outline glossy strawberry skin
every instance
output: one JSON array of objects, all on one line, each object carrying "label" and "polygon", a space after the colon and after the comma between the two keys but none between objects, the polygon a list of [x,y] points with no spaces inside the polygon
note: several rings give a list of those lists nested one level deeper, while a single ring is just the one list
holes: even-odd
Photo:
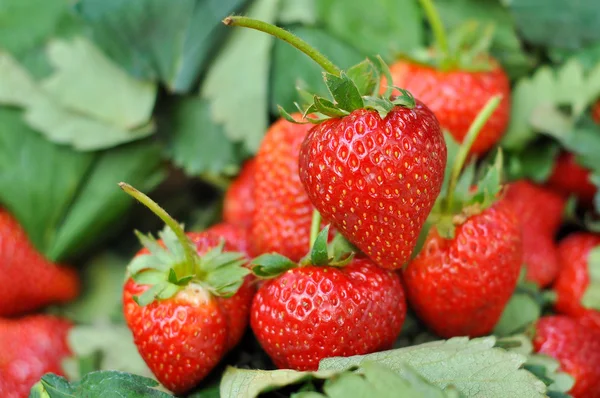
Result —
[{"label": "glossy strawberry skin", "polygon": [[252,221],[253,212],[255,208],[254,195],[255,180],[254,180],[256,160],[251,158],[243,164],[239,174],[229,187],[225,195],[223,205],[223,220],[227,223],[249,227]]},{"label": "glossy strawberry skin", "polygon": [[572,153],[563,152],[558,157],[556,161],[552,172],[547,182],[549,187],[565,195],[574,195],[586,205],[591,204],[597,189],[590,181],[590,171],[577,163],[575,157]]},{"label": "glossy strawberry skin", "polygon": [[341,268],[308,266],[292,269],[277,277],[266,282],[258,291],[253,302],[251,312],[251,326],[259,342],[278,367],[300,370],[316,370],[321,359],[334,356],[349,356],[379,351],[391,348],[400,331],[405,318],[406,306],[402,284],[397,274],[378,267],[368,259],[354,259],[350,265]]},{"label": "glossy strawberry skin", "polygon": [[440,236],[434,226],[430,232],[421,251],[404,271],[404,279],[409,302],[421,320],[436,333],[445,338],[460,336],[478,337],[490,333],[501,315],[516,286],[522,262],[522,246],[520,229],[516,216],[508,205],[500,201],[477,215],[471,216],[462,224],[457,226],[454,239],[445,239]]},{"label": "glossy strawberry skin", "polygon": [[575,398],[600,398],[600,333],[583,327],[578,321],[564,316],[546,316],[537,321],[535,337],[533,341],[535,351],[551,356],[558,360],[563,371],[571,375],[575,380],[575,385],[568,393]]},{"label": "glossy strawberry skin", "polygon": [[559,269],[558,251],[554,242],[554,238],[562,221],[562,214],[565,204],[565,199],[561,196],[550,190],[526,180],[521,180],[510,184],[505,197],[519,219],[522,230],[523,250],[523,261],[527,269],[526,279],[535,283],[541,287],[549,286],[557,276]]},{"label": "glossy strawberry skin", "polygon": [[[190,285],[170,299],[156,301],[142,308],[133,300],[133,296],[138,296],[148,289],[149,285],[139,285],[130,278],[125,284],[123,298],[125,319],[134,336],[134,341],[141,355],[158,380],[166,387],[177,394],[184,393],[198,384],[219,362],[225,353],[239,342],[248,324],[249,311],[254,291],[248,278],[235,295],[230,298],[220,298],[211,296],[205,289],[197,285]],[[198,254],[202,255],[219,244],[220,240],[219,236],[205,232],[186,234],[196,245]],[[234,248],[226,242],[225,250],[234,252]],[[147,253],[147,249],[142,249],[138,254]]]},{"label": "glossy strawberry skin", "polygon": [[[300,181],[298,174],[298,158],[301,144],[311,126],[306,124],[296,124],[280,119],[269,128],[262,142],[256,157],[255,186],[255,200],[256,206],[250,233],[251,254],[255,256],[265,253],[276,252],[296,261],[300,260],[308,251],[313,207]],[[295,118],[299,120],[299,115],[293,114]]]},{"label": "glossy strawberry skin", "polygon": [[491,60],[494,68],[490,71],[473,72],[453,69],[448,71],[439,70],[429,66],[420,65],[407,61],[399,61],[391,65],[390,69],[394,85],[406,89],[430,108],[437,117],[442,128],[447,129],[457,141],[462,142],[471,124],[484,106],[492,97],[498,94],[503,95],[502,101],[481,130],[471,149],[470,153],[479,155],[485,153],[499,141],[507,127],[510,114],[510,85],[508,77],[496,61]]},{"label": "glossy strawberry skin", "polygon": [[45,259],[30,243],[24,231],[17,222],[8,212],[0,210],[0,283],[2,287],[0,291],[0,316],[13,316],[32,311],[53,303],[60,303],[70,301],[78,295],[80,288],[80,282],[74,269],[58,266]]},{"label": "glossy strawberry skin", "polygon": [[27,317],[11,319],[0,319],[0,395],[4,398],[28,398],[31,387],[46,373],[53,373],[63,375],[61,361],[71,355],[67,342],[67,336],[72,324],[65,320],[50,315],[33,315]]},{"label": "glossy strawberry skin", "polygon": [[440,191],[443,179],[447,154],[444,139],[435,116],[425,105],[418,101],[413,109],[395,107],[383,120],[376,111],[363,109],[355,111],[343,118],[330,119],[314,127],[304,141],[300,154],[300,177],[309,198],[325,219],[330,220],[337,230],[380,266],[390,269],[398,269],[407,261],[415,245],[420,231]]},{"label": "glossy strawberry skin", "polygon": [[578,318],[584,317],[586,322],[591,323],[597,322],[600,327],[600,313],[592,309],[585,308],[581,303],[585,291],[588,286],[590,281],[588,269],[588,257],[590,250],[599,245],[600,245],[600,236],[588,233],[574,233],[561,241],[558,246],[559,255],[561,267],[558,277],[554,285],[554,289],[557,294],[557,300],[555,304],[555,308],[557,312]]}]

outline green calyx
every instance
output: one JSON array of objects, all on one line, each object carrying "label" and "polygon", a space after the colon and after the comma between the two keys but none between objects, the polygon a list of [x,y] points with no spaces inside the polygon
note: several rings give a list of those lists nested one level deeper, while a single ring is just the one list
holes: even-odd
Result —
[{"label": "green calyx", "polygon": [[435,41],[431,49],[423,49],[407,54],[401,54],[400,58],[406,59],[412,62],[433,67],[442,71],[457,70],[463,70],[472,72],[491,71],[495,66],[490,62],[489,51],[492,42],[494,31],[494,25],[483,26],[475,21],[468,21],[459,26],[447,35],[444,26],[432,0],[419,0],[432,29]]},{"label": "green calyx", "polygon": [[[295,120],[287,111],[279,107],[282,118],[294,123],[320,123],[331,118],[338,118],[346,116],[358,109],[367,109],[376,110],[382,119],[396,106],[411,108],[415,106],[415,99],[408,91],[391,85],[392,80],[388,67],[381,57],[377,56],[374,61],[368,58],[345,71],[341,70],[322,54],[301,39],[291,33],[273,25],[246,17],[230,16],[223,21],[225,25],[246,27],[265,32],[287,42],[306,54],[324,69],[324,81],[331,96],[329,99],[301,91],[301,95],[307,102],[306,106],[296,105],[298,109],[303,115],[304,121]],[[388,84],[384,93],[380,95],[381,89],[381,80],[384,75]],[[395,89],[399,94],[393,96]]]},{"label": "green calyx", "polygon": [[589,283],[585,290],[581,300],[581,303],[584,307],[589,309],[600,310],[600,245],[590,250],[587,261],[588,269]]},{"label": "green calyx", "polygon": [[502,150],[498,150],[493,163],[484,166],[477,170],[475,160],[470,161],[468,165],[463,167],[471,148],[480,131],[499,104],[502,98],[500,94],[489,100],[472,123],[461,145],[455,142],[450,134],[445,133],[448,154],[444,180],[441,191],[428,220],[428,225],[435,225],[441,236],[447,238],[453,238],[456,225],[462,224],[470,217],[480,213],[491,206],[497,200],[502,188],[502,173],[503,159]]},{"label": "green calyx", "polygon": [[128,274],[136,283],[152,286],[140,296],[133,299],[140,305],[145,306],[156,300],[161,300],[171,298],[178,292],[191,284],[197,285],[216,296],[227,297],[234,295],[242,284],[245,276],[251,272],[244,265],[246,261],[243,253],[223,251],[224,241],[201,256],[197,253],[195,245],[185,233],[183,227],[176,222],[166,211],[144,194],[127,184],[121,182],[119,185],[123,190],[146,206],[164,221],[166,226],[159,234],[160,242],[150,234],[144,235],[136,231],[139,241],[149,252],[135,257],[128,266]]}]

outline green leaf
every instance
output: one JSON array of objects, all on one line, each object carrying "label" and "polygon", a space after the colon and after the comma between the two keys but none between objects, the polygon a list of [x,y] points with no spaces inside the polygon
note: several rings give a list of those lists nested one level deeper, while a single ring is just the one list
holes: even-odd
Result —
[{"label": "green leaf", "polygon": [[584,292],[581,303],[584,307],[597,310],[600,310],[600,247],[595,247],[589,251],[587,262],[588,266],[589,283]]},{"label": "green leaf", "polygon": [[354,82],[343,72],[338,77],[329,73],[325,73],[324,76],[327,87],[338,107],[348,112],[351,112],[364,106],[360,92]]},{"label": "green leaf", "polygon": [[374,361],[388,366],[393,370],[400,370],[405,365],[411,366],[427,380],[440,388],[445,388],[451,385],[466,396],[484,396],[488,398],[500,397],[531,398],[545,396],[545,385],[522,367],[526,360],[525,356],[493,347],[497,339],[490,337],[471,339],[459,337],[443,341],[438,341],[394,350],[359,356],[344,358],[330,358],[322,360],[319,367],[320,370],[342,370],[359,365],[365,361]]},{"label": "green leaf", "polygon": [[600,40],[600,34],[594,21],[600,20],[600,7],[594,2],[573,2],[566,0],[505,0],[504,3],[508,6],[521,33],[527,41],[543,46],[550,47],[577,49]]},{"label": "green leaf", "polygon": [[275,390],[282,387],[300,383],[306,381],[316,379],[326,379],[337,374],[336,370],[327,371],[305,372],[301,372],[293,370],[282,369],[271,371],[243,369],[228,367],[223,374],[220,389],[220,394],[221,398],[236,398],[240,397],[249,398],[253,398],[258,397],[261,393]]},{"label": "green leaf", "polygon": [[547,380],[548,388],[549,392],[567,393],[573,386],[575,382],[574,378],[566,373],[560,371],[560,363],[554,358],[541,354],[530,354],[527,359],[526,366],[531,372],[533,367],[540,373],[535,375]]},{"label": "green leaf", "polygon": [[97,245],[103,238],[114,234],[118,226],[114,224],[120,220],[132,203],[131,199],[121,193],[115,183],[125,180],[146,191],[154,187],[162,178],[158,148],[150,142],[141,142],[123,146],[108,152],[82,153],[48,142],[38,133],[30,129],[23,123],[20,111],[0,107],[0,201],[19,221],[28,234],[29,239],[43,253],[53,260],[63,259],[84,251],[92,245]]},{"label": "green leaf", "polygon": [[320,0],[316,2],[318,19],[321,25],[335,36],[354,46],[366,55],[372,55],[379,54],[388,60],[392,59],[393,55],[400,52],[406,52],[422,45],[424,37],[424,28],[422,23],[420,9],[416,1],[408,0],[377,0],[366,6],[364,1],[356,0],[339,1],[335,0]]},{"label": "green leaf", "polygon": [[526,147],[522,151],[506,152],[506,166],[505,170],[508,180],[528,179],[540,183],[545,182],[549,177],[552,171],[557,157],[560,151],[560,147],[554,140],[546,140],[539,142],[537,141],[533,144]]},{"label": "green leaf", "polygon": [[211,118],[209,104],[205,99],[191,97],[177,101],[173,106],[170,116],[167,136],[168,144],[167,153],[176,165],[183,168],[188,175],[197,175],[206,172],[220,173],[238,162],[234,144],[227,139],[222,126],[214,123]]},{"label": "green leaf", "polygon": [[[277,106],[279,105],[286,109],[293,109],[295,101],[300,99],[296,87],[300,86],[303,90],[308,91],[321,97],[327,96],[328,92],[323,82],[323,76],[322,69],[311,59],[287,43],[277,39],[273,45],[270,81],[270,100],[272,113],[277,113]],[[348,68],[364,59],[364,55],[356,49],[332,35],[326,31],[318,28],[302,26],[283,26],[328,56],[329,59],[341,68]]]},{"label": "green leaf", "polygon": [[171,395],[156,389],[158,382],[149,378],[117,371],[99,371],[87,374],[78,382],[70,383],[60,376],[49,374],[42,377],[41,382],[44,392],[48,394],[50,398],[92,397],[105,396],[103,397],[137,398],[141,397],[148,398],[165,398],[172,397]]},{"label": "green leaf", "polygon": [[494,329],[494,334],[500,336],[508,336],[522,331],[528,326],[537,320],[541,314],[541,309],[538,303],[529,295],[521,293],[516,293],[511,298],[504,310],[500,319]]},{"label": "green leaf", "polygon": [[328,249],[327,242],[329,234],[329,224],[318,233],[311,249],[311,263],[318,266],[325,265],[329,263]]},{"label": "green leaf", "polygon": [[251,261],[252,268],[252,272],[259,277],[267,278],[274,277],[292,268],[297,267],[297,264],[285,257],[276,253],[270,254],[263,254]]},{"label": "green leaf", "polygon": [[[214,60],[204,80],[200,95],[209,101],[212,118],[215,123],[222,125],[226,136],[233,141],[242,142],[249,151],[255,153],[268,126],[268,93],[267,86],[269,74],[269,56],[274,39],[270,35],[241,28],[232,30],[227,42]],[[271,23],[275,21],[278,5],[278,0],[256,0],[247,11],[245,15]]]},{"label": "green leaf", "polygon": [[146,80],[159,80],[165,84],[170,91],[179,93],[188,92],[192,89],[201,71],[209,60],[211,52],[226,30],[220,21],[244,4],[245,0],[210,1],[194,0],[180,0],[174,3],[168,0],[140,0],[132,2],[125,2],[118,0],[80,0],[75,8],[81,18],[85,21],[93,39],[102,50],[134,76]]},{"label": "green leaf", "polygon": [[78,359],[85,358],[96,354],[100,358],[94,365],[94,370],[114,370],[131,373],[147,377],[155,378],[140,355],[133,341],[133,337],[128,327],[123,324],[111,324],[101,320],[89,325],[78,325],[71,329],[68,336],[68,344],[73,356],[65,361],[63,365],[70,380],[80,380],[87,372],[80,367]]},{"label": "green leaf", "polygon": [[353,66],[346,71],[347,77],[354,82],[361,96],[377,95],[374,91],[378,84],[380,79],[379,73],[377,68],[369,58]]},{"label": "green leaf", "polygon": [[477,191],[472,196],[469,203],[478,203],[482,210],[490,207],[497,199],[502,186],[503,154],[502,150],[499,149],[493,164],[489,166],[484,176],[479,181],[477,184]]}]

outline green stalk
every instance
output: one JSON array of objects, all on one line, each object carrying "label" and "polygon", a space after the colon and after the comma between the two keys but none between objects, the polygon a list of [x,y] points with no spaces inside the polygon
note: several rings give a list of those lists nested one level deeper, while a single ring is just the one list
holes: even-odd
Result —
[{"label": "green stalk", "polygon": [[309,253],[312,249],[315,241],[320,231],[321,220],[321,216],[319,212],[317,210],[313,210],[310,233],[310,248]]},{"label": "green stalk", "polygon": [[307,55],[322,67],[327,72],[334,75],[339,76],[342,71],[325,56],[306,42],[293,34],[283,29],[268,23],[247,17],[237,16],[229,16],[223,20],[223,23],[228,26],[238,26],[245,27],[265,32],[290,44]]},{"label": "green stalk", "polygon": [[176,220],[171,217],[167,212],[149,197],[132,186],[121,181],[118,185],[121,189],[144,205],[156,215],[174,232],[184,249],[186,264],[186,275],[194,274],[194,257],[196,254],[194,250],[189,243],[189,240],[183,229]]},{"label": "green stalk", "polygon": [[432,28],[437,46],[441,53],[444,60],[447,60],[449,57],[449,46],[445,30],[439,14],[436,9],[434,5],[432,0],[419,0],[425,12],[427,19],[430,24]]},{"label": "green stalk", "polygon": [[498,94],[490,99],[478,114],[477,116],[470,126],[457,155],[452,168],[450,182],[449,181],[446,209],[449,212],[452,208],[455,188],[461,172],[470,150],[474,142],[478,136],[481,129],[499,105],[502,99],[502,95]]}]

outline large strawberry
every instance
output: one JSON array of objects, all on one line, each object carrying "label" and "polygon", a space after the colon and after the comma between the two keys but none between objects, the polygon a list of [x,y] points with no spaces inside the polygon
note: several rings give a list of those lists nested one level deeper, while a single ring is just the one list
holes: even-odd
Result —
[{"label": "large strawberry", "polygon": [[239,174],[229,187],[225,195],[223,205],[223,220],[228,223],[248,227],[252,221],[252,218],[255,207],[254,196],[255,176],[255,167],[256,163],[255,159],[251,159],[244,163]]},{"label": "large strawberry", "polygon": [[[449,45],[440,19],[435,10],[431,0],[420,0],[425,6],[425,10],[436,37],[436,44],[430,51],[423,51],[413,59],[405,57],[390,66],[393,84],[406,89],[428,106],[435,114],[442,128],[447,129],[458,142],[463,141],[471,124],[482,107],[495,95],[502,95],[502,101],[486,123],[469,151],[474,154],[481,154],[487,151],[499,141],[508,124],[510,112],[510,83],[507,75],[500,65],[482,48],[475,43],[468,43],[466,39],[473,37],[480,32],[473,31],[470,35],[463,36],[463,40],[451,40]],[[486,41],[486,35],[476,37]],[[457,33],[465,33],[464,28]]]},{"label": "large strawberry", "polygon": [[325,245],[326,234],[322,232],[309,257],[300,264],[294,264],[291,260],[268,254],[254,260],[257,275],[270,277],[258,291],[252,304],[251,315],[251,326],[260,344],[278,367],[300,370],[316,370],[321,359],[329,357],[359,355],[391,348],[401,329],[406,313],[406,304],[402,285],[398,273],[380,268],[368,258],[349,258],[333,267],[326,250],[318,249]]},{"label": "large strawberry", "polygon": [[574,154],[566,152],[562,152],[557,158],[550,176],[547,182],[548,186],[565,195],[574,195],[583,203],[587,205],[591,204],[597,189],[595,185],[590,180],[590,171],[578,163]]},{"label": "large strawberry", "polygon": [[159,381],[175,393],[183,393],[197,385],[217,364],[226,352],[239,341],[247,325],[249,309],[253,291],[244,278],[249,272],[243,265],[247,261],[242,253],[233,252],[231,247],[216,235],[205,232],[185,234],[182,228],[151,199],[124,183],[120,186],[128,193],[146,205],[164,220],[168,227],[160,234],[162,239],[157,242],[150,236],[139,235],[144,247],[128,266],[129,276],[123,290],[124,315],[140,354]]},{"label": "large strawberry", "polygon": [[558,297],[554,307],[559,313],[566,314],[572,317],[581,318],[584,323],[589,326],[594,326],[600,331],[600,236],[588,233],[574,233],[561,241],[558,246],[560,262],[560,271],[554,287]]},{"label": "large strawberry", "polygon": [[526,268],[526,279],[535,283],[540,287],[545,287],[553,282],[559,272],[559,260],[554,238],[562,220],[562,214],[565,204],[564,198],[550,190],[526,180],[521,180],[510,184],[506,194],[506,198],[519,218],[522,230],[523,248],[523,261]]},{"label": "large strawberry", "polygon": [[[269,128],[262,142],[256,157],[256,162],[254,200],[256,204],[250,235],[251,251],[253,255],[257,255],[269,252],[277,252],[295,261],[299,260],[309,250],[309,237],[313,207],[300,181],[298,174],[298,159],[301,145],[310,127],[309,125],[292,123],[284,119],[280,119]],[[300,120],[302,116],[295,113],[294,117]]]},{"label": "large strawberry", "polygon": [[575,384],[568,393],[575,398],[600,398],[600,333],[582,326],[578,321],[564,316],[548,316],[540,319],[536,324],[534,342],[535,351],[551,356],[559,361],[563,371],[569,374],[575,379]]},{"label": "large strawberry", "polygon": [[[403,89],[400,96],[392,96],[393,87],[388,87],[383,94],[379,94],[380,75],[389,71],[380,58],[378,65],[367,59],[343,72],[324,56],[291,33],[260,21],[235,16],[224,19],[226,24],[249,27],[267,32],[288,42],[306,53],[326,71],[324,78],[333,100],[312,96],[312,102],[304,111],[307,121],[318,124],[309,132],[302,144],[299,163],[300,179],[310,200],[327,221],[379,265],[391,269],[398,269],[407,261],[416,244],[419,232],[440,191],[446,162],[446,146],[437,120],[429,109]],[[283,110],[282,115],[293,122],[292,117]]]},{"label": "large strawberry", "polygon": [[28,398],[31,387],[46,373],[63,374],[61,362],[71,354],[67,344],[67,335],[72,325],[67,321],[53,316],[43,315],[32,315],[21,318],[11,319],[0,319],[0,395],[4,398]]},{"label": "large strawberry", "polygon": [[[409,301],[418,316],[437,334],[444,337],[463,336],[480,336],[491,332],[501,315],[516,286],[522,262],[521,232],[517,217],[506,201],[498,198],[501,194],[499,182],[502,163],[500,155],[484,178],[478,182],[476,190],[470,187],[474,171],[473,162],[458,179],[469,145],[462,146],[452,164],[453,168],[444,191],[438,200],[430,220],[433,225],[426,238],[422,249],[404,271],[404,279]],[[479,127],[494,108],[491,101],[473,123]],[[466,142],[472,142],[478,128],[472,128]]]},{"label": "large strawberry", "polygon": [[66,302],[76,297],[79,291],[80,285],[77,274],[73,269],[59,266],[50,262],[32,246],[23,230],[15,219],[6,211],[0,209],[0,283],[2,287],[0,291],[0,316],[13,316],[37,309],[52,303]]}]

